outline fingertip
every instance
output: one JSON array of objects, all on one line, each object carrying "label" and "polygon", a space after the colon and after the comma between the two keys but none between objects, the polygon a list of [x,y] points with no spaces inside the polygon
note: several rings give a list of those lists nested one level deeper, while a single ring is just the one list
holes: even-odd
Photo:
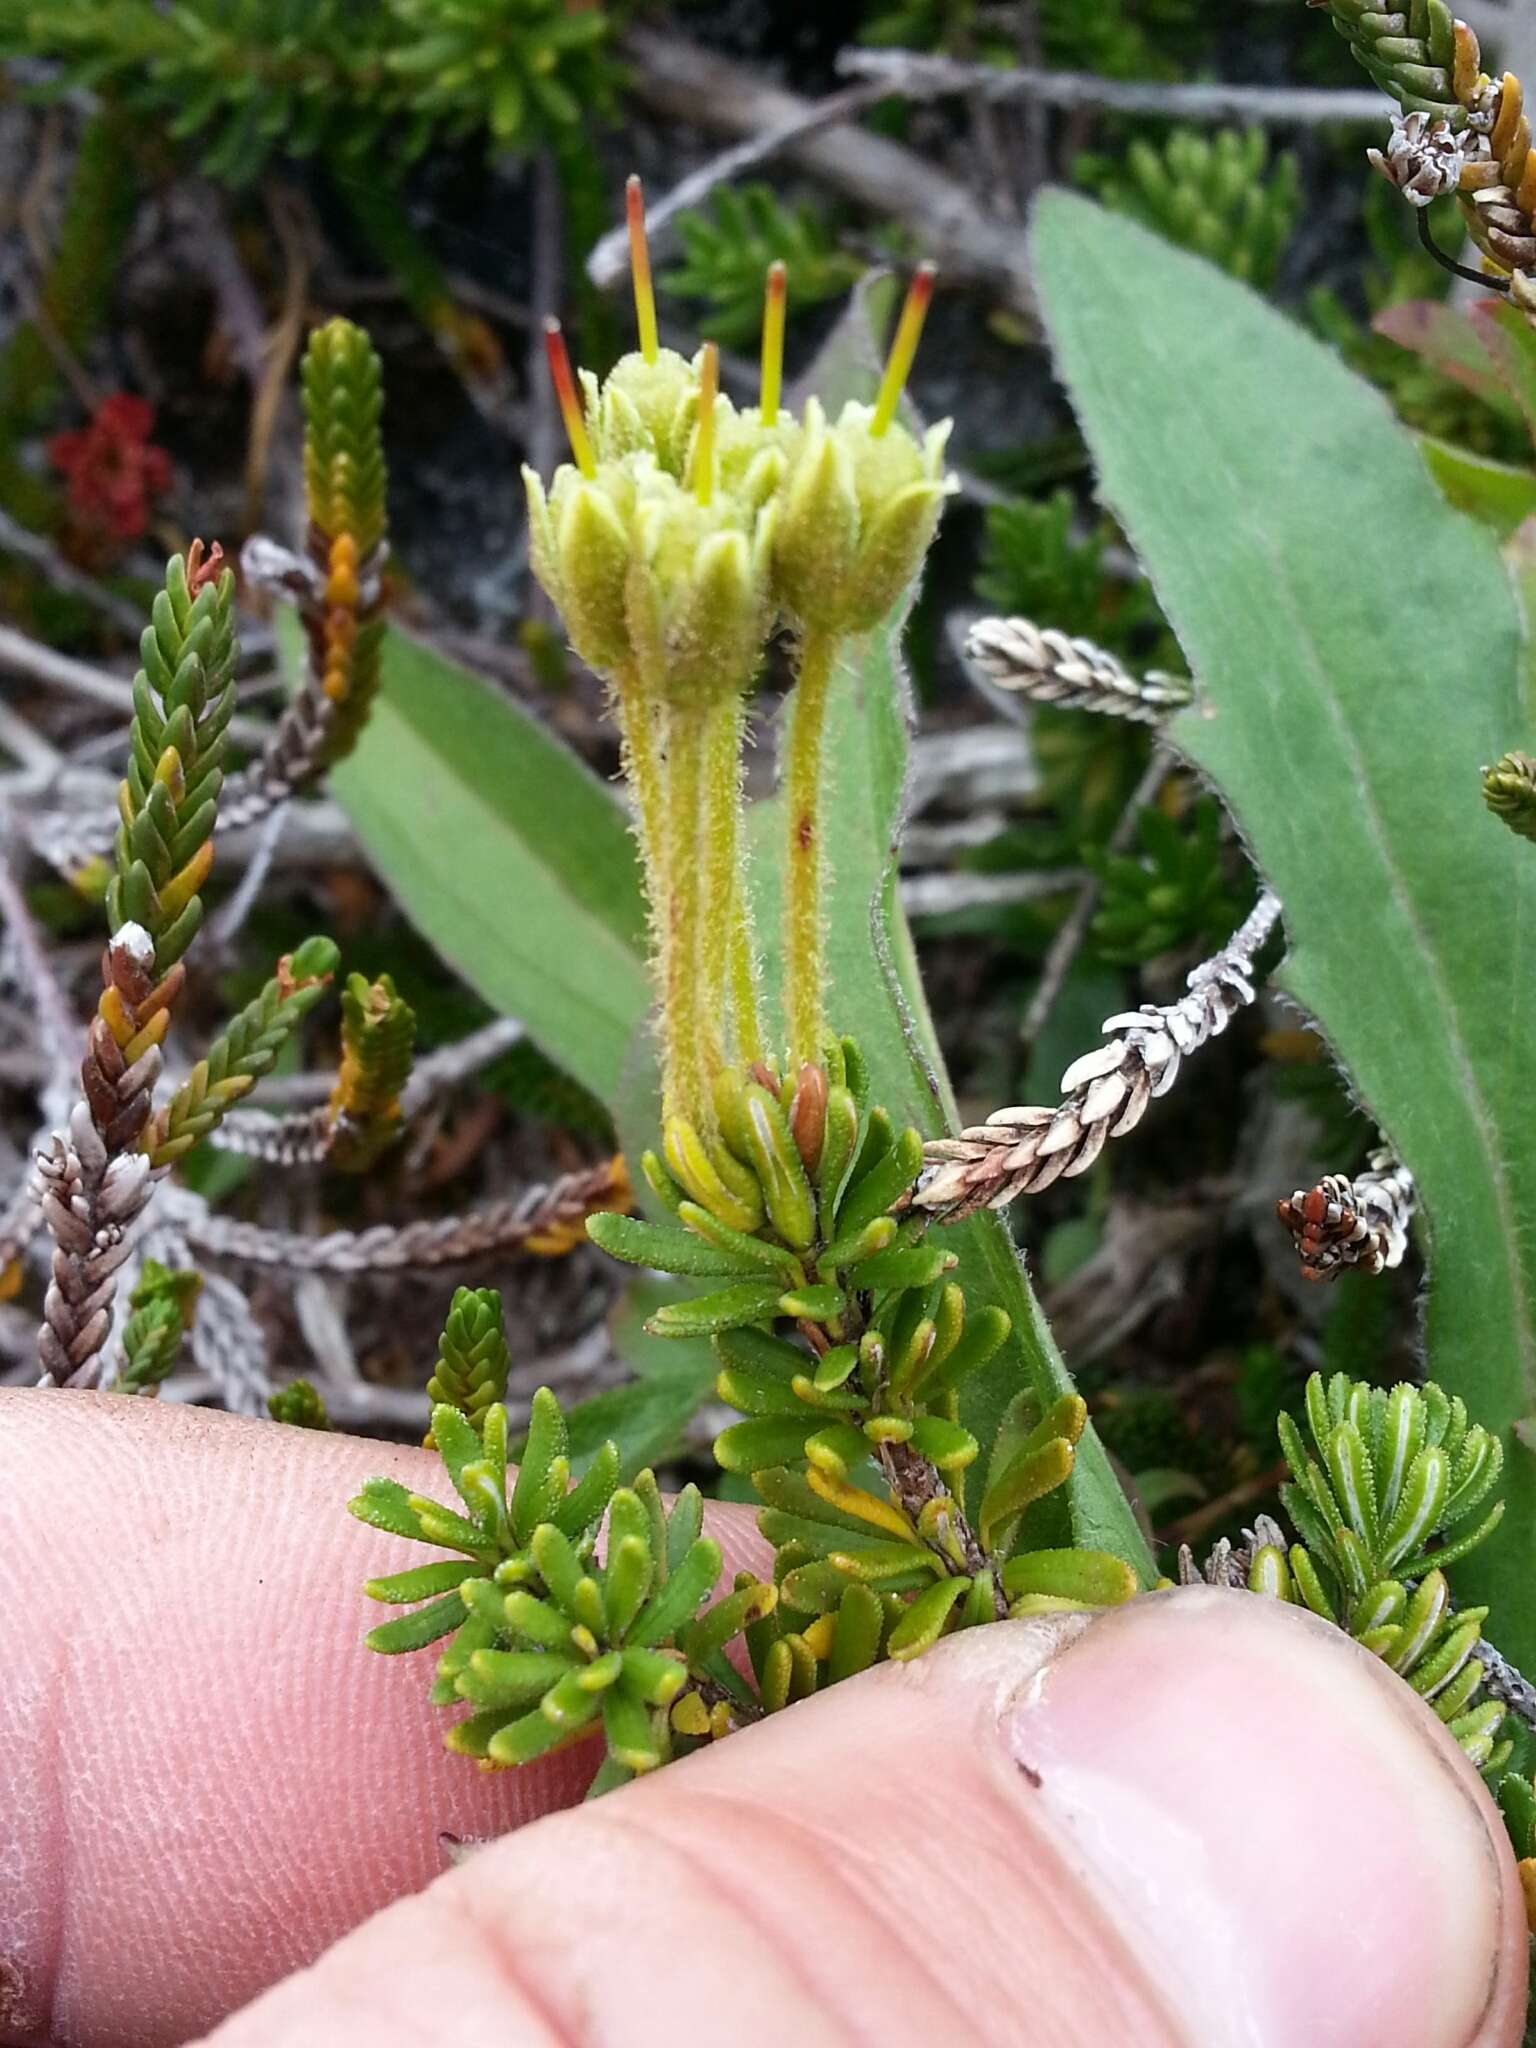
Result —
[{"label": "fingertip", "polygon": [[1021,1690],[1009,1714],[1009,1743],[1048,1827],[1082,1882],[1112,1907],[1147,1970],[1203,2039],[1224,2038],[1239,2013],[1254,2043],[1346,2048],[1377,2041],[1450,2048],[1518,2042],[1525,2012],[1527,1932],[1514,1860],[1492,1799],[1446,1727],[1388,1666],[1311,1613],[1239,1593],[1203,1588],[1158,1595],[1107,1615]]}]

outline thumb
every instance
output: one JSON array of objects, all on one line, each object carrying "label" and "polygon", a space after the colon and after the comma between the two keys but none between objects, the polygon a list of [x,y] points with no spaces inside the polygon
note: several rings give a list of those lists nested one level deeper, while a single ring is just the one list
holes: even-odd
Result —
[{"label": "thumb", "polygon": [[216,2032],[215,2048],[383,2048],[494,2039],[547,2043],[672,2043],[678,2026],[735,2044],[955,2041],[1214,2048],[1487,2048],[1519,2041],[1525,2003],[1526,1934],[1514,1863],[1489,1797],[1441,1724],[1383,1664],[1308,1614],[1244,1595],[1203,1589],[1156,1596],[1104,1616],[994,1625],[945,1642],[912,1665],[887,1665],[582,1809],[539,1820],[374,1920]]}]

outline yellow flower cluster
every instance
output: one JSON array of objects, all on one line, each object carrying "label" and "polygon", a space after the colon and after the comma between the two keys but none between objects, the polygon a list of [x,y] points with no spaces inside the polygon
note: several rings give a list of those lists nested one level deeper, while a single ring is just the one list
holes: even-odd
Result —
[{"label": "yellow flower cluster", "polygon": [[915,439],[896,415],[934,284],[929,267],[915,277],[875,404],[846,403],[834,420],[812,396],[798,419],[780,404],[786,272],[775,263],[767,277],[760,403],[740,409],[718,390],[718,351],[706,344],[692,361],[659,345],[638,181],[630,180],[630,229],[640,345],[603,379],[573,373],[557,325],[548,330],[550,364],[573,454],[548,485],[526,468],[533,569],[559,610],[577,656],[612,684],[637,803],[662,998],[664,1113],[689,1123],[707,1151],[719,1148],[713,1084],[730,1060],[762,1060],[755,949],[741,870],[740,771],[744,703],[779,627],[792,634],[798,685],[786,742],[786,1037],[793,1062],[819,1058],[823,1039],[820,782],[824,710],[840,643],[881,623],[916,578],[953,481],[943,470],[948,422]]}]

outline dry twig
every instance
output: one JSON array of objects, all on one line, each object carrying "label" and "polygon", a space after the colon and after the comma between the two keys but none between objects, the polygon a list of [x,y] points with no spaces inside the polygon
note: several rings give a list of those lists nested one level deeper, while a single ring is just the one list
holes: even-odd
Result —
[{"label": "dry twig", "polygon": [[1381,121],[1383,100],[1372,90],[1248,86],[1228,83],[1143,83],[1028,66],[1000,67],[904,50],[847,49],[839,55],[838,70],[847,76],[880,82],[888,94],[916,101],[958,95],[993,101],[1019,99],[1068,111],[1084,108],[1186,122],[1236,122],[1307,126]]},{"label": "dry twig", "polygon": [[8,929],[30,1006],[35,1014],[47,1069],[44,1114],[52,1122],[61,1117],[67,1109],[80,1028],[51,967],[39,933],[9,863],[0,856],[0,916]]},{"label": "dry twig", "polygon": [[0,508],[0,549],[24,561],[54,587],[80,599],[111,620],[113,624],[136,640],[144,622],[139,608],[113,593],[72,565],[47,539],[22,525]]},{"label": "dry twig", "polygon": [[600,1209],[627,1208],[632,1198],[621,1157],[530,1189],[516,1199],[491,1203],[466,1215],[423,1221],[402,1226],[380,1225],[361,1232],[337,1231],[319,1237],[269,1229],[209,1214],[185,1224],[185,1234],[192,1249],[210,1256],[295,1270],[349,1273],[443,1266],[467,1262],[497,1251],[518,1251],[538,1256],[561,1256],[584,1241],[584,1218]]},{"label": "dry twig", "polygon": [[998,1111],[984,1124],[927,1146],[928,1164],[913,1196],[914,1205],[955,1221],[982,1207],[1003,1207],[1020,1194],[1036,1192],[1088,1169],[1111,1136],[1124,1135],[1138,1124],[1151,1100],[1173,1087],[1183,1059],[1223,1031],[1237,1011],[1254,1000],[1253,961],[1280,917],[1279,899],[1267,889],[1227,946],[1189,973],[1187,994],[1176,1003],[1114,1015],[1102,1027],[1112,1040],[1073,1063],[1062,1077],[1063,1100],[1055,1107],[1015,1107]]},{"label": "dry twig", "polygon": [[[816,102],[793,101],[791,95],[780,95],[791,107],[784,117],[723,152],[680,181],[662,200],[647,206],[646,227],[653,248],[665,228],[677,214],[700,205],[715,189],[797,144],[856,118],[886,95],[883,86],[857,85]],[[601,237],[588,259],[588,276],[605,289],[629,274],[628,229],[622,225]],[[701,52],[703,61],[716,62]]]},{"label": "dry twig", "polygon": [[[515,1019],[498,1018],[455,1042],[418,1059],[401,1097],[402,1115],[407,1121],[453,1088],[472,1078],[526,1036],[525,1027]],[[313,1072],[272,1076],[262,1084],[263,1106],[278,1108],[300,1107],[328,1100],[335,1086],[334,1073]],[[272,1121],[257,1111],[239,1113],[251,1121]],[[215,1132],[208,1142],[217,1143],[219,1134]]]},{"label": "dry twig", "polygon": [[[1020,1027],[1020,1035],[1026,1044],[1033,1044],[1047,1020],[1086,935],[1104,887],[1100,875],[1091,871],[1084,879],[1075,902],[1052,941]],[[1156,747],[1105,845],[1105,853],[1112,857],[1125,853],[1134,839],[1142,810],[1151,804],[1172,765],[1172,757],[1164,747]]]},{"label": "dry twig", "polygon": [[62,655],[0,622],[0,669],[13,675],[51,686],[101,705],[126,718],[133,713],[131,683],[68,656]]},{"label": "dry twig", "polygon": [[846,122],[822,128],[818,104],[765,83],[757,73],[677,36],[635,26],[622,41],[636,99],[667,117],[728,134],[751,137],[798,131],[798,139],[775,145],[787,158],[875,213],[900,220],[924,248],[943,260],[947,276],[978,278],[995,288],[1016,311],[1033,317],[1035,302],[1017,226],[986,215],[965,186],[913,152]]},{"label": "dry twig", "polygon": [[991,874],[967,871],[903,875],[899,885],[903,911],[911,918],[945,916],[978,909],[1006,907],[1059,895],[1083,884],[1082,870],[1075,869]]},{"label": "dry twig", "polygon": [[1399,1266],[1406,1254],[1409,1225],[1417,1200],[1411,1172],[1385,1147],[1372,1152],[1367,1171],[1353,1177],[1333,1174],[1277,1203],[1278,1218],[1291,1234],[1305,1278],[1319,1282],[1331,1280],[1350,1267],[1371,1274]]}]

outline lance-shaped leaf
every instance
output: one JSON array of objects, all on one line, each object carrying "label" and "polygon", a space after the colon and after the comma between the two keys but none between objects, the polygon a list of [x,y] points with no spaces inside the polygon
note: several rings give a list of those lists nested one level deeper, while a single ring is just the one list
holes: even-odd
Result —
[{"label": "lance-shaped leaf", "polygon": [[348,813],[373,866],[422,933],[487,1001],[523,1021],[549,1057],[600,1097],[611,1101],[617,1091],[627,1046],[649,1003],[642,904],[636,859],[623,809],[573,754],[505,694],[393,628],[384,637],[382,690],[354,754],[331,773],[330,786]]},{"label": "lance-shaped leaf", "polygon": [[[848,647],[833,686],[824,741],[826,865],[832,880],[827,951],[828,1013],[837,1029],[856,1038],[869,1071],[869,1101],[885,1106],[898,1131],[911,1127],[926,1139],[958,1127],[958,1117],[898,896],[897,850],[904,823],[913,705],[899,646],[905,617],[900,609],[885,626]],[[964,1423],[984,1446],[991,1443],[1004,1410],[1023,1386],[1031,1388],[1044,1408],[1072,1388],[1004,1221],[989,1212],[943,1232],[934,1242],[959,1258],[954,1274],[976,1324],[978,1366],[961,1390]],[[1151,1559],[1122,1492],[1091,1430],[1084,1439],[1063,1495],[1071,1513],[1060,1517],[1060,1538],[1123,1555],[1150,1585]],[[871,394],[879,373],[865,294],[860,296],[814,372],[815,387],[830,404]],[[751,825],[758,930],[779,931],[783,830],[777,800],[758,804]],[[878,1215],[890,1197],[875,1189],[861,1202],[857,1188],[839,1213],[839,1230]],[[989,1305],[1007,1312],[1012,1331],[988,1351],[980,1333],[994,1330]],[[778,959],[766,962],[771,1001],[776,1001]],[[969,1490],[975,1506],[981,1478],[973,1465]]]},{"label": "lance-shaped leaf", "polygon": [[1318,1020],[1366,1106],[1419,1182],[1428,1234],[1428,1370],[1506,1440],[1510,1516],[1460,1571],[1470,1595],[1493,1602],[1501,1644],[1521,1662],[1536,1659],[1536,1579],[1529,1568],[1536,1515],[1536,1460],[1506,1433],[1536,1408],[1536,1154],[1530,1135],[1536,1052],[1536,864],[1529,848],[1479,809],[1478,768],[1532,741],[1520,697],[1516,608],[1491,535],[1448,508],[1381,398],[1332,355],[1233,281],[1078,199],[1052,195],[1036,215],[1035,268],[1060,368],[1097,461],[1103,500],[1125,525],[1200,682],[1203,700],[1175,720],[1172,736],[1219,788],[1285,909],[1284,987]]}]

